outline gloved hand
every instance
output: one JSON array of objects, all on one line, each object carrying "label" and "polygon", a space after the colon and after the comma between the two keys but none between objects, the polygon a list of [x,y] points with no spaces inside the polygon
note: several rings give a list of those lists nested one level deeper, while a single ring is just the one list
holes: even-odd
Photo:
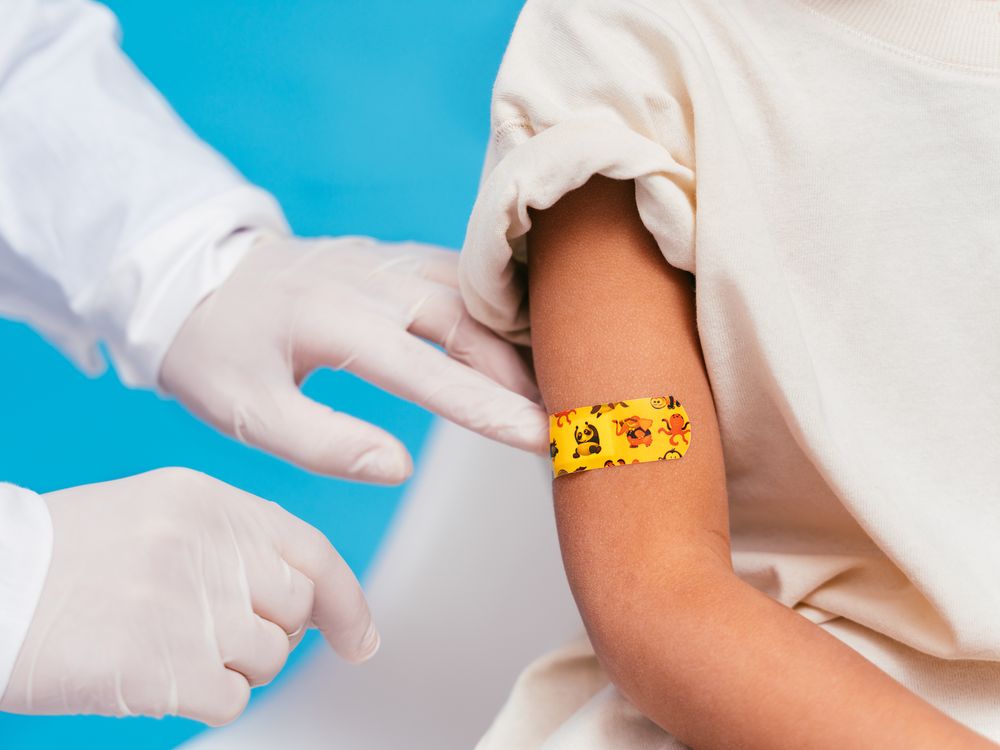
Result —
[{"label": "gloved hand", "polygon": [[[469,316],[457,289],[457,253],[418,244],[385,244],[364,238],[305,240],[263,233],[228,280],[193,311],[166,355],[160,373],[161,386],[198,415],[227,434],[316,472],[368,481],[394,483],[406,479],[413,467],[404,445],[383,430],[307,399],[299,390],[299,383],[317,367],[344,369],[463,426],[517,447],[544,453],[548,444],[548,424],[530,370],[513,348]],[[445,353],[423,339],[440,344]]]},{"label": "gloved hand", "polygon": [[0,705],[0,711],[42,714],[181,715],[219,726],[237,717],[246,705],[251,687],[269,682],[283,666],[289,652],[312,621],[341,656],[351,661],[364,661],[376,651],[379,641],[363,593],[350,569],[320,532],[273,504],[188,469],[165,469],[121,480],[75,488],[44,495],[53,521],[54,554],[37,608]]}]

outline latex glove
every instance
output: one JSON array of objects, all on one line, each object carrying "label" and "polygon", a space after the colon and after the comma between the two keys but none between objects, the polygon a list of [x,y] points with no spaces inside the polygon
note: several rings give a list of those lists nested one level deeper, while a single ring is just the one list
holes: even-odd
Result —
[{"label": "latex glove", "polygon": [[[347,370],[378,386],[472,430],[517,447],[544,453],[548,445],[548,421],[530,371],[516,350],[469,316],[458,292],[457,253],[418,244],[385,244],[364,238],[304,240],[263,233],[227,281],[192,312],[165,357],[160,374],[161,385],[195,413],[225,433],[319,473],[375,482],[399,483],[413,471],[410,456],[398,440],[381,429],[310,400],[298,387],[309,373],[320,366]],[[440,344],[445,353],[423,339]]]},{"label": "latex glove", "polygon": [[374,654],[379,640],[357,578],[321,533],[277,506],[191,470],[167,469],[116,481],[80,487],[44,495],[52,517],[54,538],[52,562],[33,619],[0,704],[0,711],[38,714],[181,715],[219,726],[237,717],[246,706],[251,686],[265,684],[281,670],[292,646],[312,620],[342,657],[359,662]]}]

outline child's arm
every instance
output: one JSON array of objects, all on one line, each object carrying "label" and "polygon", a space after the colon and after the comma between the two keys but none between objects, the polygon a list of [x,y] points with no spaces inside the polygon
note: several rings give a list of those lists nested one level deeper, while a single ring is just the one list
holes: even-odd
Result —
[{"label": "child's arm", "polygon": [[691,446],[682,459],[575,473],[554,480],[554,493],[559,535],[568,578],[597,654],[619,689],[651,719],[697,750],[738,747],[771,750],[811,748],[992,748],[997,746],[926,703],[820,627],[740,580],[732,571],[723,457],[713,402],[696,333],[692,277],[667,265],[638,216],[633,184],[596,177],[545,212],[535,213],[529,239],[529,284],[534,362],[549,411],[667,393],[681,400],[692,423]]}]

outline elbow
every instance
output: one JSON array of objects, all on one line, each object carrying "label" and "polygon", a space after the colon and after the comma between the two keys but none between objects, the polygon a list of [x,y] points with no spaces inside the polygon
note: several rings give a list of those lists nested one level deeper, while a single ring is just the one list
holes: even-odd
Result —
[{"label": "elbow", "polygon": [[711,639],[706,639],[707,624],[729,621],[746,586],[734,573],[728,555],[722,557],[717,550],[700,547],[674,552],[655,561],[644,561],[641,568],[606,576],[587,576],[586,585],[571,580],[575,597],[596,654],[614,684],[637,705],[645,704],[644,695],[654,688],[658,690],[671,681],[671,675],[695,667],[700,660],[699,649],[711,648]]},{"label": "elbow", "polygon": [[654,545],[642,545],[625,550],[606,547],[602,555],[580,554],[586,547],[575,549],[563,546],[564,564],[575,600],[589,629],[623,635],[652,622],[659,623],[659,628],[681,627],[687,618],[699,616],[702,610],[718,606],[719,597],[729,594],[733,581],[739,581],[733,570],[728,538],[711,535],[707,539],[677,543],[660,540]]}]

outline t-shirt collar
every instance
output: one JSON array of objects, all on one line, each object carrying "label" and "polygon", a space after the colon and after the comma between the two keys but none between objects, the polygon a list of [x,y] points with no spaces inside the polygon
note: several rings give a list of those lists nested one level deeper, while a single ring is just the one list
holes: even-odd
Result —
[{"label": "t-shirt collar", "polygon": [[1000,70],[1000,0],[800,0],[817,12],[892,46],[938,62],[964,67]]}]

